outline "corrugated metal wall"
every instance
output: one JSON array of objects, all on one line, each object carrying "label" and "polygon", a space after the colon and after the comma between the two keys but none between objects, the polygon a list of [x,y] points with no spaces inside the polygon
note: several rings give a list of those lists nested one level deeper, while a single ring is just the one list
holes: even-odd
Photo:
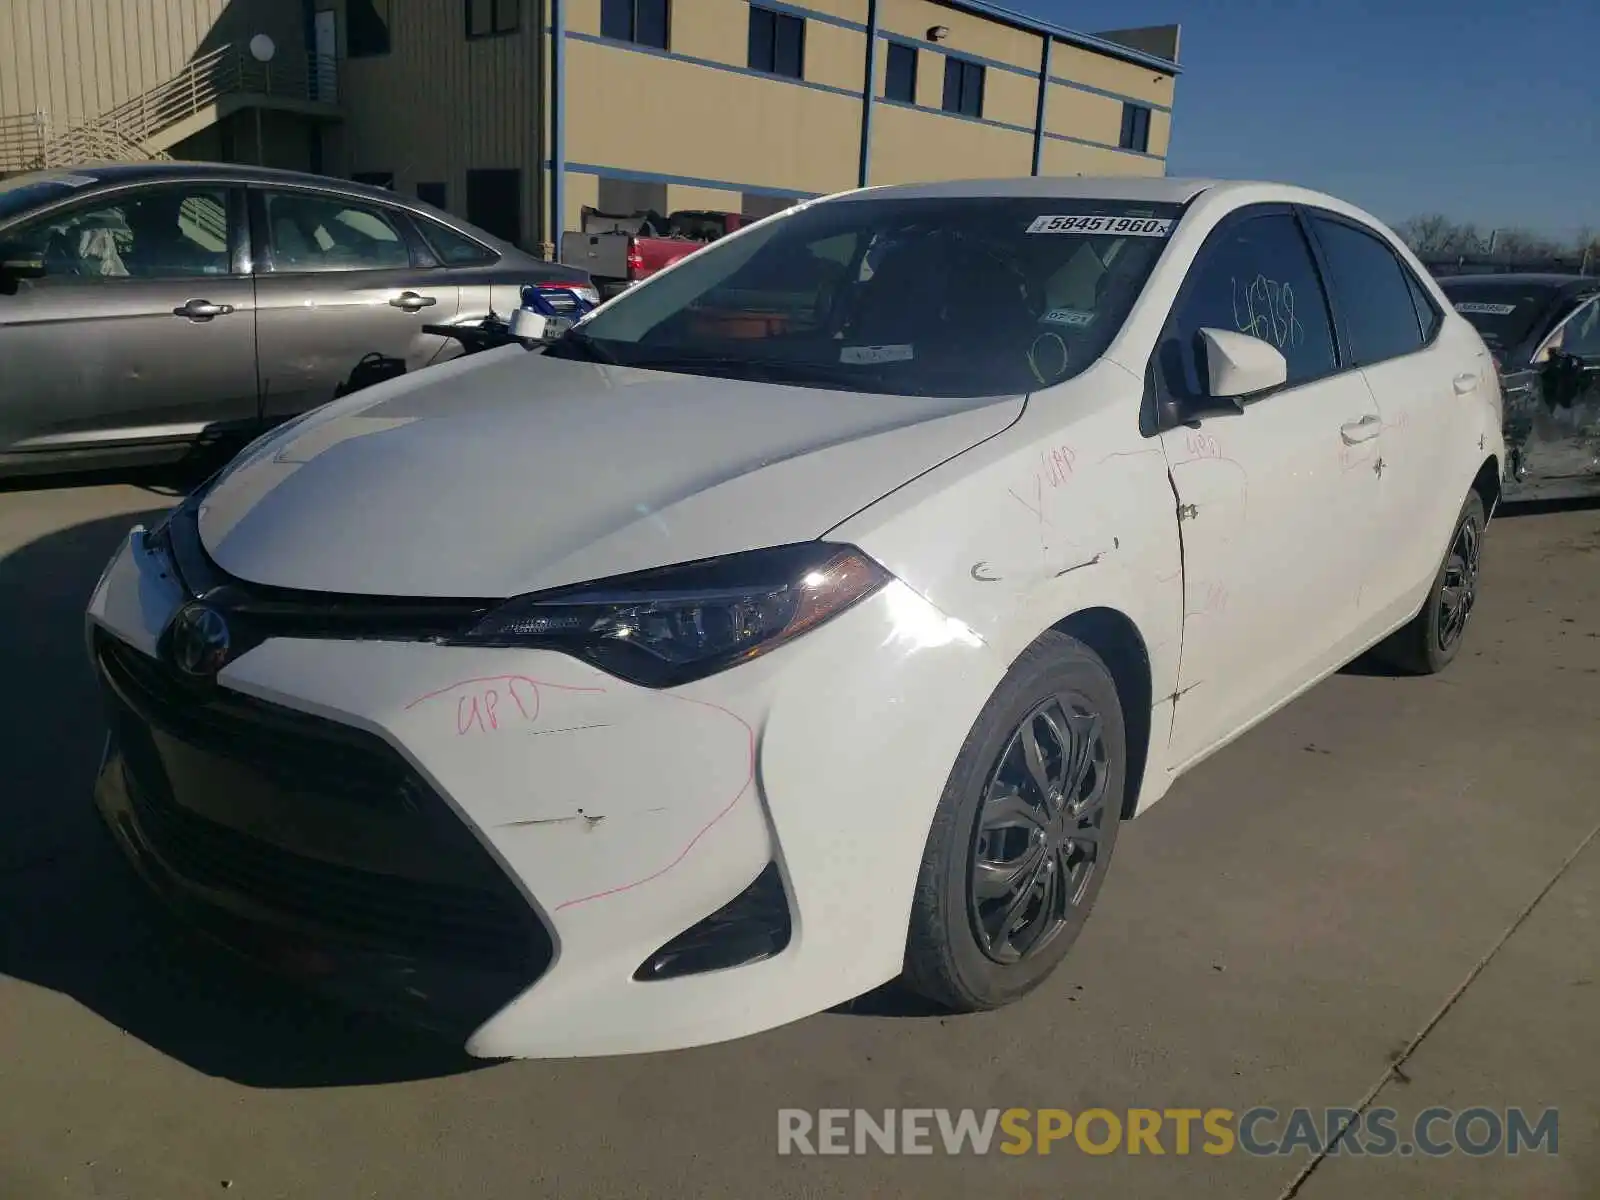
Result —
[{"label": "corrugated metal wall", "polygon": [[[523,242],[537,242],[541,189],[540,105],[541,2],[522,0],[517,31],[502,36],[467,39],[461,0],[390,0],[378,10],[389,19],[391,53],[380,56],[343,61],[345,122],[330,133],[328,171],[342,175],[372,171],[393,171],[397,189],[411,195],[419,182],[445,182],[450,209],[465,214],[466,171],[481,168],[521,169]],[[342,4],[334,0],[318,0],[317,9],[338,12],[341,41],[347,27]]]},{"label": "corrugated metal wall", "polygon": [[173,77],[197,56],[229,41],[244,41],[258,32],[271,35],[285,54],[304,54],[303,10],[298,0],[0,0],[0,116],[46,110],[57,128],[85,121]]}]

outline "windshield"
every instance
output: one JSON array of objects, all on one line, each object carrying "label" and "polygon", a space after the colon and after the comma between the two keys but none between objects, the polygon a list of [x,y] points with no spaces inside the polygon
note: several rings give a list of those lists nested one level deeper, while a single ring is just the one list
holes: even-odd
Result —
[{"label": "windshield", "polygon": [[1030,392],[1075,376],[1098,358],[1122,323],[1182,212],[1179,205],[1033,198],[848,199],[808,204],[718,243],[590,315],[546,353],[651,369],[888,394],[972,397]]},{"label": "windshield", "polygon": [[95,183],[90,176],[51,172],[25,174],[0,181],[0,224],[44,204],[65,198],[77,189]]},{"label": "windshield", "polygon": [[1534,331],[1535,324],[1549,307],[1555,294],[1548,288],[1482,284],[1446,285],[1444,290],[1455,309],[1475,327],[1489,348],[1497,352],[1515,349]]}]

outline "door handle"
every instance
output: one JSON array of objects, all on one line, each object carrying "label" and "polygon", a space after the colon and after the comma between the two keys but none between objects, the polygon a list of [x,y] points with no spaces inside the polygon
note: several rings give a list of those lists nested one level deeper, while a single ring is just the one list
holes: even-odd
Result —
[{"label": "door handle", "polygon": [[1368,414],[1355,421],[1345,423],[1340,430],[1342,438],[1346,445],[1356,445],[1377,436],[1381,431],[1382,425],[1381,418],[1372,414]]},{"label": "door handle", "polygon": [[1465,395],[1475,390],[1479,382],[1478,376],[1470,373],[1463,373],[1455,377],[1453,381],[1453,387],[1456,394]]},{"label": "door handle", "polygon": [[183,305],[173,309],[173,315],[187,318],[193,321],[207,321],[217,316],[230,314],[235,311],[234,306],[227,304],[216,304],[204,299],[190,299]]},{"label": "door handle", "polygon": [[435,305],[437,301],[435,297],[422,295],[411,291],[407,291],[389,301],[390,305],[412,313],[423,308]]}]

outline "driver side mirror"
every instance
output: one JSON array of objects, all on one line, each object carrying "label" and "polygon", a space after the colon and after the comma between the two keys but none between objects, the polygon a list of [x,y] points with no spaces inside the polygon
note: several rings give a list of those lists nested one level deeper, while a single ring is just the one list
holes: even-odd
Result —
[{"label": "driver side mirror", "polygon": [[6,290],[14,291],[16,281],[43,278],[47,272],[42,255],[19,244],[0,243],[0,282],[11,286]]},{"label": "driver side mirror", "polygon": [[1223,406],[1241,412],[1244,400],[1260,396],[1287,383],[1287,362],[1281,351],[1262,339],[1234,331],[1204,327],[1198,332],[1207,374],[1207,394],[1210,399],[1227,403]]}]

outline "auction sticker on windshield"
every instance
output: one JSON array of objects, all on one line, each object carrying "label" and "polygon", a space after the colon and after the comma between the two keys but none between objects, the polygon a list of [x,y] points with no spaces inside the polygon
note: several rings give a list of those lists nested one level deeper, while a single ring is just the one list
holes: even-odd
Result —
[{"label": "auction sticker on windshield", "polygon": [[1026,233],[1089,233],[1134,236],[1165,237],[1169,235],[1173,223],[1172,219],[1123,216],[1070,215],[1042,215],[1035,218],[1027,229]]},{"label": "auction sticker on windshield", "polygon": [[908,344],[875,346],[848,346],[841,349],[840,362],[846,364],[867,364],[908,361],[914,359],[914,348]]},{"label": "auction sticker on windshield", "polygon": [[1496,315],[1503,316],[1512,314],[1515,310],[1515,305],[1498,303],[1476,302],[1462,302],[1455,305],[1456,310],[1461,314]]},{"label": "auction sticker on windshield", "polygon": [[1086,327],[1092,323],[1095,316],[1093,312],[1064,308],[1056,308],[1046,312],[1038,319],[1044,323],[1057,324],[1075,327]]}]

